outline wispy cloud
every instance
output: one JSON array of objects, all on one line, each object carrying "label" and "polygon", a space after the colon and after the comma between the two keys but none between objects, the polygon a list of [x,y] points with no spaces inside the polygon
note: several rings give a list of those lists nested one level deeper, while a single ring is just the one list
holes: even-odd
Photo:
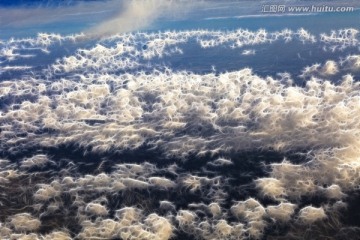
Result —
[{"label": "wispy cloud", "polygon": [[186,14],[187,11],[204,2],[201,0],[197,1],[193,0],[110,0],[106,1],[82,2],[71,5],[62,5],[54,7],[48,7],[41,5],[4,7],[0,7],[0,24],[1,28],[16,28],[20,29],[26,27],[37,26],[52,23],[62,23],[67,22],[82,23],[85,33],[92,37],[100,37],[114,34],[143,29],[160,17],[166,16],[172,18],[177,17],[182,14]]},{"label": "wispy cloud", "polygon": [[196,6],[199,6],[204,1],[178,0],[132,0],[125,3],[123,8],[118,15],[88,30],[88,34],[97,36],[101,36],[114,34],[137,30],[144,28],[150,24],[159,17],[172,15],[173,16],[177,16],[178,14],[185,13]]},{"label": "wispy cloud", "polygon": [[0,7],[0,27],[13,27],[18,28],[42,24],[54,23],[58,22],[71,21],[79,18],[79,16],[82,16],[83,20],[86,20],[86,14],[89,20],[93,18],[94,14],[105,14],[104,18],[112,15],[112,13],[116,12],[121,6],[118,1],[98,1],[94,2],[82,2],[71,6],[65,5],[54,7],[47,7],[42,5],[26,6]]}]

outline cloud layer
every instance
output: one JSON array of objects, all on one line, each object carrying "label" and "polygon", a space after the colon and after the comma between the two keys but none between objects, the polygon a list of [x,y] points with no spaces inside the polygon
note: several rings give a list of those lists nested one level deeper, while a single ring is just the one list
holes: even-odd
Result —
[{"label": "cloud layer", "polygon": [[[354,223],[343,221],[345,214],[351,214],[353,193],[358,191],[360,166],[358,161],[360,125],[358,118],[360,111],[360,84],[354,76],[359,70],[359,55],[355,54],[314,64],[298,70],[304,81],[304,86],[296,85],[289,74],[282,73],[273,78],[256,75],[250,67],[222,73],[197,73],[166,68],[149,71],[129,71],[147,60],[182,54],[181,44],[192,40],[198,48],[240,48],[261,44],[266,47],[277,41],[297,41],[340,53],[348,48],[358,48],[358,29],[340,29],[329,34],[314,35],[305,30],[270,32],[259,30],[254,32],[239,29],[234,31],[194,31],[120,34],[97,41],[90,47],[77,49],[75,53],[42,68],[38,75],[16,77],[0,82],[0,146],[2,150],[0,162],[0,237],[6,239],[112,239],[168,239],[172,238],[225,239],[260,239],[265,236],[289,239],[303,238],[316,239],[324,237],[350,237],[359,230]],[[67,36],[52,34],[41,34],[36,38],[4,41],[0,43],[3,48],[1,59],[8,64],[27,57],[34,59],[50,52],[52,44],[61,49],[85,39],[83,35]],[[338,82],[330,82],[326,77],[340,75]],[[4,66],[3,71],[14,71]]]}]

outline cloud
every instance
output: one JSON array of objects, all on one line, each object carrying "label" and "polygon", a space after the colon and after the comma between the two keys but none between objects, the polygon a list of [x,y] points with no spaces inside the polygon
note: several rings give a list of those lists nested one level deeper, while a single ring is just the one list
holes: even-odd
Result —
[{"label": "cloud", "polygon": [[[78,25],[91,37],[99,37],[144,29],[160,17],[166,17],[166,19],[178,19],[196,6],[200,6],[205,1],[185,0],[110,0],[106,1],[82,2],[70,5],[52,6],[35,5],[27,6],[0,7],[0,24],[1,28],[15,28],[19,29],[24,28],[28,28],[33,26],[40,27],[43,25],[57,23],[61,24],[70,23]],[[206,3],[207,7],[210,4]]]},{"label": "cloud", "polygon": [[158,18],[164,16],[175,16],[179,14],[184,13],[197,5],[201,4],[203,1],[177,0],[132,0],[124,3],[123,9],[114,17],[88,30],[87,33],[91,35],[99,36],[110,35],[120,33],[128,32],[142,29],[154,22]]},{"label": "cloud", "polygon": [[27,27],[35,25],[39,25],[57,22],[63,22],[74,21],[80,17],[82,21],[90,22],[91,18],[94,22],[94,15],[101,14],[106,15],[101,18],[111,15],[114,11],[116,12],[121,6],[118,1],[97,1],[95,2],[82,2],[75,5],[71,5],[52,7],[48,7],[40,5],[26,6],[0,7],[0,25],[3,29],[3,27],[17,27],[15,28]]}]

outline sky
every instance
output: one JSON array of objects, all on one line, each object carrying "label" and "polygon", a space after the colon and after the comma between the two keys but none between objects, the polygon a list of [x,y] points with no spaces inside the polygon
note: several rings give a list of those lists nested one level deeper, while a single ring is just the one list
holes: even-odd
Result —
[{"label": "sky", "polygon": [[[232,16],[257,16],[262,15],[261,10],[261,6],[265,4],[308,5],[315,4],[333,4],[341,6],[345,3],[338,0],[332,1],[285,0],[277,1],[270,0],[264,1],[255,1],[245,0],[237,1],[231,0],[225,1],[203,0],[75,0],[2,0],[0,3],[0,39],[7,38],[12,34],[14,37],[23,36],[27,33],[34,35],[38,32],[52,32],[64,34],[70,34],[84,32],[91,36],[107,36],[112,34],[132,31],[145,30],[149,29],[153,23],[160,19],[163,22],[172,22],[185,19],[191,19],[194,23],[201,18],[213,17],[218,18]],[[358,8],[360,3],[355,1],[346,1],[347,4]]]},{"label": "sky", "polygon": [[54,27],[55,31],[60,24],[70,28],[74,25],[78,25],[79,30],[87,32],[94,35],[106,35],[142,29],[152,23],[153,21],[162,16],[167,16],[171,18],[179,16],[183,16],[185,12],[193,8],[202,4],[202,1],[178,0],[180,1],[156,0],[136,0],[128,1],[120,0],[98,1],[91,0],[83,1],[60,1],[54,1],[34,0],[30,1],[19,0],[15,1],[1,1],[0,6],[0,36],[1,34],[1,28],[15,32],[20,29],[26,30],[32,27],[47,30],[47,26]]}]

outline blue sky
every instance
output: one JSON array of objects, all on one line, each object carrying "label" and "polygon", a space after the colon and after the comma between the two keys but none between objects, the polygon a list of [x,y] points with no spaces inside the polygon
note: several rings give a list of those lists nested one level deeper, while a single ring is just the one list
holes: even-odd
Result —
[{"label": "blue sky", "polygon": [[100,1],[104,1],[102,0],[57,0],[1,0],[0,2],[0,6],[20,6],[18,5],[27,6],[32,5],[51,6],[65,5],[74,4],[80,2],[87,2]]},{"label": "blue sky", "polygon": [[[130,31],[159,29],[159,25],[172,29],[183,26],[192,26],[195,22],[197,28],[215,28],[219,25],[231,28],[238,26],[247,28],[249,24],[242,25],[242,22],[261,23],[267,25],[262,17],[261,8],[262,4],[274,3],[278,4],[282,2],[291,5],[298,3],[309,5],[330,3],[339,5],[345,3],[338,0],[329,1],[295,0],[269,0],[265,1],[255,0],[228,0],[222,1],[206,0],[95,0],[0,0],[0,39],[12,37],[19,37],[28,35],[33,36],[38,32],[52,32],[66,34],[85,32],[89,31],[98,35],[106,35]],[[343,15],[351,19],[346,22],[356,24],[360,19],[358,12]],[[235,19],[239,16],[250,16],[252,19]],[[359,2],[354,2],[353,7],[359,7]],[[230,21],[224,18],[236,18]],[[356,0],[348,0],[347,4]],[[214,19],[205,22],[204,19]],[[345,24],[343,27],[350,27]]]}]

